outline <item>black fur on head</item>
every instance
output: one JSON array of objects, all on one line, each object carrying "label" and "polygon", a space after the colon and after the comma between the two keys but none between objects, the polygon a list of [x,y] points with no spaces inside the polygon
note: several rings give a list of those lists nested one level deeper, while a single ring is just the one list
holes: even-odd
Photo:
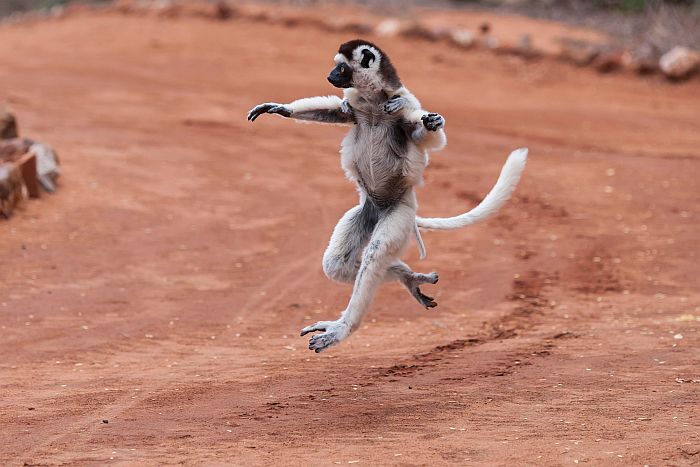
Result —
[{"label": "black fur on head", "polygon": [[[348,61],[353,61],[353,51],[360,46],[367,46],[372,47],[380,53],[380,57],[379,72],[385,83],[394,89],[399,89],[402,85],[396,70],[392,64],[387,54],[374,44],[368,41],[360,39],[356,39],[344,43],[340,46],[338,52],[346,57]],[[371,53],[369,51],[363,54],[361,65],[366,68],[372,61],[377,59],[377,57],[370,57]]]}]

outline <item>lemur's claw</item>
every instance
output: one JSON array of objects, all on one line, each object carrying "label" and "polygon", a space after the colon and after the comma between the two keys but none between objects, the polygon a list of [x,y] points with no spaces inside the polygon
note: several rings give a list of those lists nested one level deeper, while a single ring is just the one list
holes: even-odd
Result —
[{"label": "lemur's claw", "polygon": [[384,104],[383,108],[386,113],[392,114],[400,110],[405,106],[406,102],[405,98],[397,95],[391,98]]},{"label": "lemur's claw", "polygon": [[310,339],[308,348],[318,353],[322,352],[322,351],[338,342],[334,334],[325,333],[321,334],[315,335]]},{"label": "lemur's claw", "polygon": [[347,324],[339,320],[337,321],[321,321],[302,329],[300,334],[303,336],[308,333],[318,331],[325,331],[321,334],[317,334],[311,337],[308,346],[309,350],[314,350],[317,354],[329,347],[339,343],[347,337],[349,333]]},{"label": "lemur's claw", "polygon": [[421,292],[417,286],[413,293],[414,297],[418,300],[420,304],[424,306],[427,309],[432,308],[437,306],[437,304],[434,300],[434,298],[426,295]]},{"label": "lemur's claw", "polygon": [[440,115],[436,113],[429,113],[421,117],[421,119],[426,129],[430,131],[436,131],[443,127],[445,123],[444,118]]},{"label": "lemur's claw", "polygon": [[285,117],[289,117],[292,115],[292,111],[283,105],[275,103],[265,103],[257,106],[252,109],[248,114],[247,119],[252,122],[256,120],[259,116],[265,113],[276,114],[281,115]]}]

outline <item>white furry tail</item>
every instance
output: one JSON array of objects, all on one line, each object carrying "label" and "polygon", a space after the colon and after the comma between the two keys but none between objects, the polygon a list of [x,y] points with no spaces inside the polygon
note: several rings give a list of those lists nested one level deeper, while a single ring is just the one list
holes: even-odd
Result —
[{"label": "white furry tail", "polygon": [[454,217],[446,218],[416,218],[418,227],[427,229],[446,230],[462,228],[485,219],[499,210],[510,197],[518,183],[526,163],[528,152],[528,148],[521,148],[515,150],[511,153],[503,167],[496,183],[480,204],[468,212]]}]

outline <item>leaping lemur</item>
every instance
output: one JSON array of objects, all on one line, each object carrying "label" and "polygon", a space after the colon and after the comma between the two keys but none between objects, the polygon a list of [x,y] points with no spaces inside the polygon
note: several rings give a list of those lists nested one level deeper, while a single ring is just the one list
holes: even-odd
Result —
[{"label": "leaping lemur", "polygon": [[437,305],[433,298],[423,294],[419,285],[438,283],[438,273],[425,274],[412,271],[400,258],[411,237],[415,235],[423,258],[425,253],[418,229],[454,229],[463,227],[484,219],[499,209],[515,189],[526,162],[527,149],[519,149],[512,152],[504,166],[497,182],[481,203],[467,213],[449,218],[422,218],[416,216],[417,204],[414,188],[423,183],[423,172],[428,163],[428,151],[438,151],[446,145],[445,120],[441,115],[423,110],[418,100],[401,82],[388,56],[373,43],[359,39],[343,43],[334,59],[336,65],[327,79],[333,86],[344,89],[344,100],[334,95],[299,99],[288,104],[266,103],[254,107],[248,114],[248,121],[254,121],[265,112],[304,121],[347,125],[352,127],[341,144],[341,164],[347,178],[357,184],[360,203],[345,213],[335,227],[323,257],[323,270],[331,280],[355,284],[348,304],[338,320],[318,322],[302,329],[301,335],[317,331],[323,332],[310,337],[309,349],[319,352],[344,340],[358,328],[380,284],[386,281],[399,280],[420,304],[429,309]]}]

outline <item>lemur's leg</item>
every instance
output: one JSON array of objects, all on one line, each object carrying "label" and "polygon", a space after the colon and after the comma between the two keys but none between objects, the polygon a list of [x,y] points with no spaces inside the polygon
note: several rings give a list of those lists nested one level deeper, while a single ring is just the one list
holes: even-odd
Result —
[{"label": "lemur's leg", "polygon": [[352,295],[347,307],[338,320],[320,322],[302,329],[301,335],[316,331],[325,331],[321,334],[314,335],[309,341],[309,349],[319,352],[342,341],[358,328],[363,317],[366,313],[378,287],[385,279],[389,267],[395,264],[410,238],[415,220],[415,206],[402,201],[396,204],[391,210],[382,212],[379,220],[364,250],[360,266],[356,276]]},{"label": "lemur's leg", "polygon": [[335,227],[323,257],[323,271],[332,280],[345,283],[353,283],[355,279],[360,266],[362,251],[366,246],[379,219],[379,210],[370,204],[366,203],[352,208],[343,215]]},{"label": "lemur's leg", "polygon": [[[354,283],[358,271],[360,267],[362,250],[367,244],[374,228],[379,218],[379,211],[369,203],[362,206],[356,206],[345,213],[336,226],[323,257],[323,270],[327,277],[338,282],[347,283]],[[399,280],[422,306],[429,308],[437,305],[432,298],[421,293],[419,285],[426,283],[435,284],[438,280],[438,275],[434,272],[427,274],[413,272],[410,267],[401,261],[397,261],[387,269],[384,281],[391,281]]]},{"label": "lemur's leg", "polygon": [[347,124],[354,123],[354,115],[352,109],[347,102],[342,100],[336,96],[319,96],[300,99],[288,104],[268,103],[261,104],[255,107],[249,112],[247,117],[249,121],[254,121],[261,115],[266,113],[273,114],[277,114],[289,118],[306,121],[324,123]]}]

